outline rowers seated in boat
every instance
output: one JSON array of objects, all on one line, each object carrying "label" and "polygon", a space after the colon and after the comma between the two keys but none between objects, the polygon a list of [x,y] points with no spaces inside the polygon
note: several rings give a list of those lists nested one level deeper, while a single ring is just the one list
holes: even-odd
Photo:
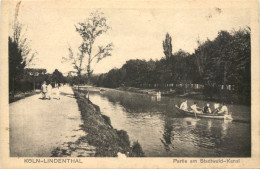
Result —
[{"label": "rowers seated in boat", "polygon": [[214,111],[211,113],[216,114],[220,111],[220,105],[217,103],[215,103],[214,106]]},{"label": "rowers seated in boat", "polygon": [[207,103],[205,107],[204,105],[203,112],[203,113],[207,114],[211,113],[211,110],[208,103]]},{"label": "rowers seated in boat", "polygon": [[218,113],[218,114],[222,114],[226,115],[230,114],[228,113],[228,109],[225,103],[224,102],[219,112]]},{"label": "rowers seated in boat", "polygon": [[197,107],[197,103],[195,101],[194,104],[191,106],[190,107],[194,113],[198,113],[201,114],[203,112],[198,110],[201,110],[201,108]]},{"label": "rowers seated in boat", "polygon": [[228,114],[228,109],[226,105],[225,104],[224,102],[222,106],[220,106],[217,102],[215,105],[214,103],[214,107],[215,111],[214,109],[213,114],[224,115],[228,115],[229,113]]},{"label": "rowers seated in boat", "polygon": [[181,102],[180,109],[185,110],[187,110],[188,109],[187,100],[185,101],[182,103]]}]

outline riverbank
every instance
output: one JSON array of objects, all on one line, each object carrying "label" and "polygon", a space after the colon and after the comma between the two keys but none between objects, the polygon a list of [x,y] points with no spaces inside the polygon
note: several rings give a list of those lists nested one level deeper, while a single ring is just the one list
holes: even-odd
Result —
[{"label": "riverbank", "polygon": [[33,89],[32,91],[22,92],[18,92],[13,95],[11,93],[9,96],[9,103],[11,103],[19,100],[33,95],[38,94],[42,91],[38,90],[36,90],[34,91]]},{"label": "riverbank", "polygon": [[177,97],[185,99],[193,99],[198,100],[211,101],[220,103],[224,102],[228,104],[240,104],[247,105],[240,102],[236,95],[229,91],[224,91],[220,93],[218,94],[220,95],[213,95],[210,97],[205,95],[202,90],[195,90],[197,91],[191,90],[186,90],[186,92],[182,92],[184,91],[180,89],[168,90],[170,89],[147,89],[143,88],[127,87],[118,87],[117,90],[127,91],[132,92],[146,94],[152,95],[156,95],[156,92],[160,91],[162,96],[175,97]]},{"label": "riverbank", "polygon": [[[88,135],[81,137],[74,143],[67,143],[74,146],[79,145],[86,143],[90,146],[94,153],[91,154],[91,156],[100,157],[117,157],[119,152],[127,156],[132,157],[140,157],[145,156],[139,143],[135,143],[131,147],[128,134],[122,130],[117,130],[112,127],[109,116],[102,115],[98,106],[93,104],[87,99],[86,99],[84,91],[79,92],[74,88],[74,94],[78,104],[79,110],[80,110],[83,123],[81,127]],[[60,153],[57,149],[56,152],[54,150],[54,156]],[[91,148],[86,148],[89,149]]]},{"label": "riverbank", "polygon": [[156,96],[157,92],[160,91],[162,96],[172,97],[176,97],[184,99],[191,99],[196,100],[209,101],[219,103],[223,103],[235,105],[241,105],[250,106],[251,103],[250,100],[244,100],[240,98],[239,97],[234,91],[231,91],[225,90],[217,92],[217,94],[209,93],[206,94],[202,89],[196,90],[179,88],[171,89],[172,90],[166,89],[149,89],[145,88],[127,87],[109,88],[90,86],[86,87],[81,87],[81,89],[87,88],[88,89],[86,90],[98,92],[96,91],[102,92],[108,90],[117,90],[130,92],[143,94],[147,94],[152,96]]},{"label": "riverbank", "polygon": [[[119,90],[115,89],[91,87],[92,88],[82,88],[81,90],[89,91],[89,97],[93,103],[99,105],[101,113],[109,117],[114,128],[127,131],[131,142],[137,140],[139,141],[147,157],[177,157],[181,156],[194,157],[203,157],[207,156],[214,157],[220,156],[229,157],[233,155],[236,156],[248,156],[250,149],[249,144],[250,146],[250,123],[251,115],[249,106],[237,105],[227,105],[230,112],[232,112],[233,121],[227,121],[211,119],[199,118],[199,120],[194,117],[187,117],[178,112],[174,105],[182,102],[185,99],[176,97],[163,97],[159,98],[155,96]],[[212,111],[215,102],[201,100],[187,99],[190,106],[195,100],[200,108],[209,102]],[[231,139],[235,140],[233,144],[222,144],[230,141],[229,140]],[[208,139],[204,139],[205,135],[210,137]],[[242,145],[239,148],[235,145]],[[205,140],[205,142],[201,142],[201,140]],[[194,132],[195,130],[199,132]]]}]

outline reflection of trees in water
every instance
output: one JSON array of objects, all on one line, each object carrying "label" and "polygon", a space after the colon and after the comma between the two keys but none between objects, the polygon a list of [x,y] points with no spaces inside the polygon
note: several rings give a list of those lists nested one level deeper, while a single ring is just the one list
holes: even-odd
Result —
[{"label": "reflection of trees in water", "polygon": [[225,122],[221,120],[201,119],[199,124],[201,125],[195,125],[193,129],[189,131],[195,139],[191,142],[196,146],[203,148],[205,148],[211,151],[210,153],[212,153],[218,156],[218,155],[223,156],[227,156],[228,154],[225,149],[227,149],[229,144],[231,143],[227,143],[229,138],[228,135],[228,128],[229,122]]},{"label": "reflection of trees in water", "polygon": [[[202,119],[188,118],[180,119],[180,121],[175,121],[177,120],[166,116],[164,116],[164,127],[161,141],[166,151],[174,153],[174,147],[178,145],[174,145],[176,140],[176,144],[178,144],[177,142],[181,141],[184,146],[184,144],[195,145],[194,149],[203,150],[206,154],[200,153],[195,156],[206,156],[210,154],[214,156],[219,156],[217,155],[225,156],[227,155],[225,150],[227,146],[225,146],[227,138],[228,133],[228,129],[230,122],[226,122],[219,120]],[[181,134],[175,138],[175,133]],[[186,149],[182,151],[187,151]]]},{"label": "reflection of trees in water", "polygon": [[[195,140],[194,143],[196,146],[207,148],[218,148],[219,142],[221,145],[221,125],[220,127],[219,123],[214,123],[214,122],[210,120],[208,120],[212,122],[208,123],[208,121],[203,119],[203,120],[199,121],[202,122],[202,125],[196,125],[194,129],[192,131],[191,129],[191,134],[196,138],[196,142]],[[214,127],[209,127],[208,125],[210,124],[211,126],[213,122]]]},{"label": "reflection of trees in water", "polygon": [[148,95],[144,95],[135,93],[131,93],[118,91],[108,91],[104,93],[103,96],[108,98],[109,101],[115,104],[116,103],[118,103],[124,107],[127,111],[132,112],[159,112],[157,111],[163,112],[165,108],[164,105],[157,104],[157,102],[151,102],[151,97]]},{"label": "reflection of trees in water", "polygon": [[[167,152],[171,150],[170,144],[171,145],[172,143],[172,139],[174,139],[174,133],[172,132],[173,130],[173,121],[172,119],[167,117],[168,116],[164,116],[164,128],[162,137],[161,142],[163,143],[164,147]],[[173,144],[172,146],[174,146]]]},{"label": "reflection of trees in water", "polygon": [[224,120],[222,124],[222,131],[221,129],[222,133],[222,139],[224,139],[228,133],[226,132],[228,132],[229,124],[232,123],[230,120]]}]

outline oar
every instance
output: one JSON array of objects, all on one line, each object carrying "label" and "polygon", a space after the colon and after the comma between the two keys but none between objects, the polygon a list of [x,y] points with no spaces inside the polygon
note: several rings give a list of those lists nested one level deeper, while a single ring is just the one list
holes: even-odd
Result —
[{"label": "oar", "polygon": [[196,112],[194,110],[195,117],[197,120]]}]

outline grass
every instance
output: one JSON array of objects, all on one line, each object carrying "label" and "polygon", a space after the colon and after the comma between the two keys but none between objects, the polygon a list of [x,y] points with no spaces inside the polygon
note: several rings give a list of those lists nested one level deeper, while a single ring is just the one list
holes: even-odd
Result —
[{"label": "grass", "polygon": [[9,96],[9,103],[11,103],[17,101],[26,97],[32,96],[33,95],[38,94],[41,92],[36,90],[36,91],[31,90],[33,91],[21,92],[16,92],[14,95],[10,93]]},{"label": "grass", "polygon": [[114,129],[111,124],[110,118],[104,115],[102,115],[98,106],[93,104],[85,98],[84,92],[79,92],[75,89],[74,91],[81,114],[83,121],[82,129],[87,132],[87,136],[81,137],[81,141],[84,141],[93,146],[96,147],[96,151],[95,156],[98,157],[116,157],[118,152],[125,154],[130,157],[143,157],[144,154],[139,143],[139,146],[135,144],[131,147],[128,135],[126,131]]}]

